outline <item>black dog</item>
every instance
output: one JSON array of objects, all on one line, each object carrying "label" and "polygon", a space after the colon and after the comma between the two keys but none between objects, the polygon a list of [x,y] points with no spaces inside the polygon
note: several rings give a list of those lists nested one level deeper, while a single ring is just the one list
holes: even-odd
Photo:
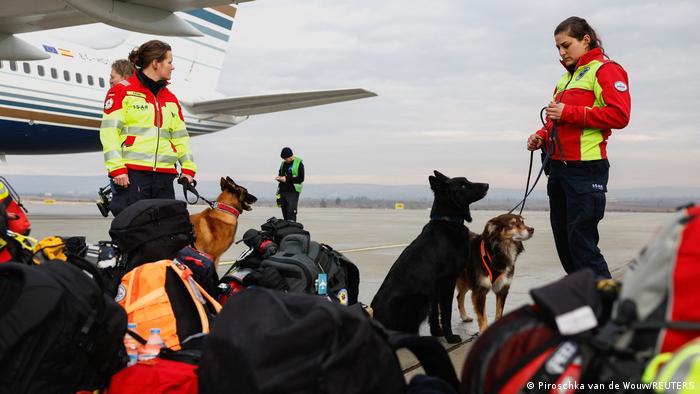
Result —
[{"label": "black dog", "polygon": [[485,196],[488,190],[488,183],[471,183],[465,177],[449,178],[435,170],[435,176],[429,176],[429,182],[435,196],[430,216],[431,220],[424,227],[421,233],[401,254],[390,270],[371,304],[376,319],[388,328],[416,334],[421,323],[430,312],[429,322],[432,336],[444,336],[449,343],[461,342],[461,337],[452,333],[451,320],[452,306],[455,283],[469,257],[469,231],[463,221],[471,222],[469,204],[479,200]]}]

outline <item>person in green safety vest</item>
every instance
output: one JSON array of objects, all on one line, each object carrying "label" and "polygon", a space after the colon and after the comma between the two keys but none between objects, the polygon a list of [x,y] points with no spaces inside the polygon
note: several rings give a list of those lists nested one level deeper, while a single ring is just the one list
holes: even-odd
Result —
[{"label": "person in green safety vest", "polygon": [[305,173],[304,169],[304,165],[301,158],[295,156],[289,147],[284,147],[280,155],[283,160],[279,169],[278,176],[274,179],[278,182],[277,197],[277,204],[281,208],[284,220],[296,221],[297,217],[297,208]]}]

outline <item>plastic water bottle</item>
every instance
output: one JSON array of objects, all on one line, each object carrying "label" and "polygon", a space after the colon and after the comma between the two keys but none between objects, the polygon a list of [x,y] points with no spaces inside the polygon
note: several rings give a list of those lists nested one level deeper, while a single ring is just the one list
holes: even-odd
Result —
[{"label": "plastic water bottle", "polygon": [[150,331],[150,335],[148,339],[146,344],[142,347],[138,355],[138,361],[144,361],[153,359],[158,357],[161,348],[165,346],[163,340],[160,335],[160,328],[152,328]]},{"label": "plastic water bottle", "polygon": [[[138,360],[139,351],[142,345],[127,332],[124,337],[124,343],[129,360],[127,366],[131,366],[136,364]],[[128,323],[128,330],[135,332],[136,328],[136,323]]]},{"label": "plastic water bottle", "polygon": [[317,293],[319,295],[327,295],[327,274],[325,273],[319,273],[317,278],[315,282]]}]

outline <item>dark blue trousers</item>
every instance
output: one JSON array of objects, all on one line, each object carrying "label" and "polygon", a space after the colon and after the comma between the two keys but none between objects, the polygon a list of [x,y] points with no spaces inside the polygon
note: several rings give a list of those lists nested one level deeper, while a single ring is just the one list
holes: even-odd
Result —
[{"label": "dark blue trousers", "polygon": [[604,216],[609,168],[609,164],[607,160],[568,163],[552,160],[551,167],[547,188],[550,206],[550,221],[559,258],[564,269],[568,274],[586,268],[591,268],[597,276],[607,278],[611,277],[606,261],[598,246],[599,239],[598,224]]},{"label": "dark blue trousers", "polygon": [[124,188],[115,184],[112,179],[110,182],[112,190],[112,200],[110,204],[110,210],[115,217],[128,206],[142,199],[175,199],[173,183],[176,176],[175,174],[153,172],[151,171],[141,171],[129,170],[128,173],[130,184],[128,188]]}]

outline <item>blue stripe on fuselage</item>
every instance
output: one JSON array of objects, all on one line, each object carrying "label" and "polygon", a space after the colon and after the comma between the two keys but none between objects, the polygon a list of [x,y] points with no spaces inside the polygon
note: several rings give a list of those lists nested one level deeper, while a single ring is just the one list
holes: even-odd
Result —
[{"label": "blue stripe on fuselage", "polygon": [[31,125],[27,122],[13,121],[0,119],[0,129],[2,134],[0,138],[0,153],[11,154],[52,154],[102,151],[98,130],[76,128],[42,124]]}]

